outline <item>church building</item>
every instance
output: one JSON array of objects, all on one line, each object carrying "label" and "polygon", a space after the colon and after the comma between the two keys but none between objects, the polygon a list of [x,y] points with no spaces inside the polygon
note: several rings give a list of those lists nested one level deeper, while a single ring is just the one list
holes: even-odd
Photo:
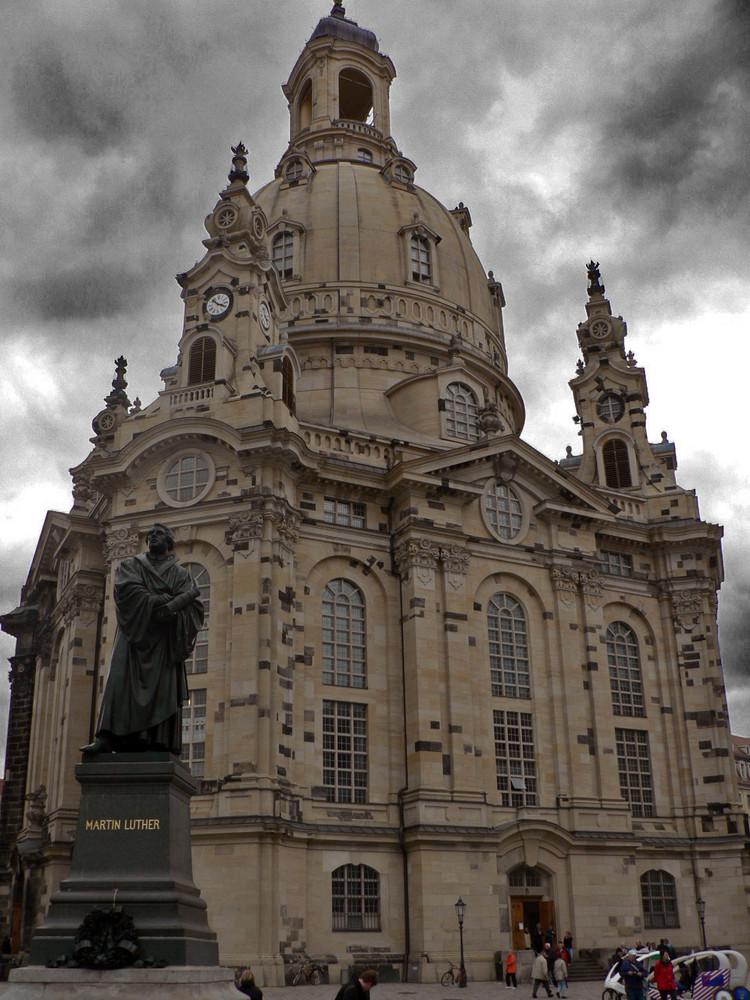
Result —
[{"label": "church building", "polygon": [[354,23],[338,1],[312,32],[285,85],[291,135],[271,180],[251,195],[245,146],[235,145],[228,180],[206,217],[202,259],[176,278],[184,305],[184,325],[164,347],[163,389],[149,405],[130,404],[122,356],[103,409],[93,418],[92,450],[72,471],[73,506],[46,518],[18,608],[0,615],[2,628],[16,637],[0,837],[0,907],[15,949],[25,948],[69,866],[80,791],[73,772],[93,731],[115,636],[112,572],[121,558],[144,551],[146,531],[158,520],[174,532],[177,556],[198,585],[208,614],[187,668],[190,699],[183,709],[183,760],[201,786],[192,803],[192,864],[225,965],[252,966],[261,984],[280,985],[301,952],[326,959],[332,983],[354,964],[432,983],[460,953],[455,901],[466,902],[463,936],[469,979],[494,979],[494,952],[526,947],[525,929],[540,923],[602,957],[624,941],[669,939],[680,948],[702,943],[697,901],[704,901],[707,941],[749,950],[747,825],[738,794],[717,636],[717,591],[722,581],[721,529],[700,519],[695,493],[677,484],[675,444],[648,438],[646,374],[629,348],[625,320],[612,312],[597,262],[581,268],[581,312],[569,320],[581,357],[569,383],[580,431],[579,452],[550,458],[523,441],[524,403],[508,374],[501,281],[482,265],[471,243],[472,217],[463,203],[449,210],[417,183],[417,169],[390,132],[389,92],[397,71],[372,32]]}]

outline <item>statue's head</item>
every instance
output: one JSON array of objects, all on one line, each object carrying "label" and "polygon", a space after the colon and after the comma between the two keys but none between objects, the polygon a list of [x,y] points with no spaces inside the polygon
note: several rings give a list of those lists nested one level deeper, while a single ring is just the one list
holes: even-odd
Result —
[{"label": "statue's head", "polygon": [[161,522],[156,522],[149,530],[147,534],[147,542],[149,546],[153,537],[161,535],[165,538],[167,551],[170,551],[174,549],[175,542],[173,534],[170,528]]}]

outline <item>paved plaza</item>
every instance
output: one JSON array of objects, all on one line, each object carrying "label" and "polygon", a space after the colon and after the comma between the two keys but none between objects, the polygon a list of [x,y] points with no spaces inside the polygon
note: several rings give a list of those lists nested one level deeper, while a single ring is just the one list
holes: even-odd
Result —
[{"label": "paved plaza", "polygon": [[[519,983],[517,990],[506,990],[504,984],[492,981],[473,982],[469,981],[466,988],[443,987],[439,984],[381,983],[371,991],[372,1000],[530,1000],[532,992],[532,982],[528,981]],[[322,986],[274,987],[263,987],[263,1000],[334,1000],[339,987],[336,983]],[[603,988],[603,978],[569,983],[567,997],[571,1000],[600,1000]],[[546,993],[540,988],[537,997],[546,999]]]}]

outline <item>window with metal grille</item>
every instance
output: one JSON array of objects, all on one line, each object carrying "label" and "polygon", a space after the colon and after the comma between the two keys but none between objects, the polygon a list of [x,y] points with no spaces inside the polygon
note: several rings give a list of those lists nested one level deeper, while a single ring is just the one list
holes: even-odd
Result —
[{"label": "window with metal grille", "polygon": [[322,612],[322,679],[324,684],[332,684],[360,688],[366,688],[366,634],[365,603],[363,594],[354,584],[344,579],[333,579],[323,589]]},{"label": "window with metal grille", "polygon": [[460,439],[474,441],[479,439],[479,428],[477,418],[477,411],[478,407],[476,394],[467,386],[461,383],[452,383],[447,386],[445,394],[445,417],[447,434]]},{"label": "window with metal grille", "polygon": [[606,634],[606,643],[613,709],[614,715],[645,717],[643,686],[637,638],[633,630],[625,623],[616,620],[608,626]]},{"label": "window with metal grille", "polygon": [[191,690],[188,702],[182,707],[182,744],[181,759],[189,764],[190,773],[196,777],[205,777],[205,741],[207,690],[202,688]]},{"label": "window with metal grille", "polygon": [[640,876],[641,897],[645,928],[674,928],[680,926],[676,898],[676,887],[674,877],[665,871],[657,870],[649,870]]},{"label": "window with metal grille", "polygon": [[200,337],[191,346],[189,355],[188,376],[188,384],[193,385],[214,380],[216,371],[216,342],[210,337]]},{"label": "window with metal grille", "polygon": [[524,806],[533,806],[537,804],[537,787],[532,720],[531,714],[512,711],[495,710],[493,713],[497,787],[500,792],[501,806],[517,808]]},{"label": "window with metal grille", "polygon": [[602,571],[612,575],[627,576],[632,576],[633,568],[633,560],[630,554],[611,551],[602,551],[600,555]]},{"label": "window with metal grille", "polygon": [[324,700],[322,717],[323,739],[323,783],[326,801],[361,804],[367,802],[367,707],[361,704]]},{"label": "window with metal grille", "polygon": [[508,883],[510,887],[518,888],[522,887],[529,888],[539,888],[542,884],[542,875],[538,869],[524,866],[519,866],[508,873]]},{"label": "window with metal grille", "polygon": [[644,731],[615,728],[617,758],[621,795],[629,803],[633,817],[650,817],[654,815],[652,780],[648,733]]},{"label": "window with metal grille", "polygon": [[530,676],[526,621],[523,607],[509,594],[500,593],[493,596],[488,603],[487,618],[489,639],[491,694],[497,696],[530,698]]},{"label": "window with metal grille", "polygon": [[602,449],[602,455],[606,485],[615,489],[630,487],[632,483],[628,446],[620,438],[606,441]]},{"label": "window with metal grille", "polygon": [[204,609],[204,619],[203,624],[197,636],[195,646],[191,655],[185,662],[186,674],[199,674],[207,672],[208,658],[208,639],[210,604],[210,577],[206,568],[200,564],[190,562],[183,565],[191,575],[200,592],[200,596]]},{"label": "window with metal grille", "polygon": [[282,278],[291,278],[293,275],[293,264],[294,238],[292,233],[288,232],[283,232],[276,235],[272,242],[272,258]]},{"label": "window with metal grille", "polygon": [[380,876],[376,870],[364,864],[360,865],[346,864],[332,871],[332,931],[380,931]]},{"label": "window with metal grille", "polygon": [[412,279],[417,282],[430,283],[432,271],[431,266],[431,249],[430,244],[426,237],[421,236],[417,234],[413,234],[411,238],[411,255]]},{"label": "window with metal grille", "polygon": [[520,500],[513,489],[498,482],[492,482],[485,496],[485,510],[488,522],[493,531],[500,537],[504,539],[510,539],[519,534],[522,524],[522,510]]},{"label": "window with metal grille", "polygon": [[164,483],[165,490],[171,499],[180,502],[187,502],[196,498],[201,494],[208,484],[210,472],[208,465],[200,455],[184,455],[169,468],[165,476]]},{"label": "window with metal grille", "polygon": [[324,498],[323,509],[323,518],[325,522],[358,528],[365,528],[366,505],[364,503],[339,500],[331,498]]},{"label": "window with metal grille", "polygon": [[282,398],[284,403],[293,415],[296,409],[296,402],[294,388],[294,372],[292,362],[288,357],[284,357],[282,364]]}]

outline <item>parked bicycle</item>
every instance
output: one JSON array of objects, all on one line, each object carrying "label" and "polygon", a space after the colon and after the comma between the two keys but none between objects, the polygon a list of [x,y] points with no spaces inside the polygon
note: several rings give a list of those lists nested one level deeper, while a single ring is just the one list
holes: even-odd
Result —
[{"label": "parked bicycle", "polygon": [[460,966],[451,963],[449,970],[444,973],[440,980],[442,985],[446,987],[451,986],[455,986],[462,987],[466,986],[467,979],[465,970],[462,970]]},{"label": "parked bicycle", "polygon": [[304,954],[300,956],[301,964],[294,974],[292,981],[292,985],[296,986],[302,982],[304,976],[304,981],[312,985],[320,985],[324,980],[324,968],[308,956]]}]

